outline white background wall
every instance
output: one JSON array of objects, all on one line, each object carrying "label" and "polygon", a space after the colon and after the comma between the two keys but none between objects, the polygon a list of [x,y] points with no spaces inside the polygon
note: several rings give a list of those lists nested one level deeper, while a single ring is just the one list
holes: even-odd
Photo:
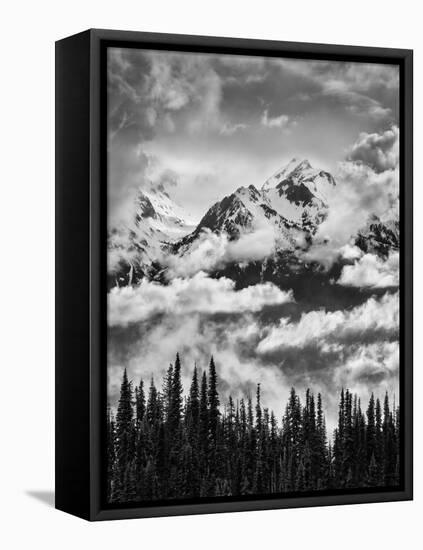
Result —
[{"label": "white background wall", "polygon": [[[47,504],[54,486],[54,99],[54,41],[90,27],[302,41],[411,48],[415,49],[415,243],[423,240],[420,206],[423,202],[419,153],[423,147],[420,124],[423,104],[422,31],[419,2],[411,0],[373,2],[366,0],[350,2],[322,0],[295,1],[163,0],[145,2],[125,0],[15,1],[2,4],[0,111],[1,160],[0,165],[0,233],[1,237],[0,302],[1,419],[0,424],[0,545],[7,550],[17,548],[69,549],[82,548],[118,549],[126,546],[161,549],[261,548],[370,549],[418,548],[422,539],[423,496],[423,404],[418,399],[415,414],[415,498],[414,502],[142,520],[90,524],[57,511]],[[415,388],[421,395],[423,378],[421,369],[422,291],[418,282],[422,275],[421,248],[416,246]]]}]

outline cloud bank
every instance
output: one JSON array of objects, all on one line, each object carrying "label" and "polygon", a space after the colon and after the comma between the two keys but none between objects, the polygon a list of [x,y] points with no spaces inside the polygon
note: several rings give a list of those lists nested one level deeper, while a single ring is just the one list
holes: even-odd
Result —
[{"label": "cloud bank", "polygon": [[349,160],[365,164],[371,168],[378,174],[387,170],[393,170],[398,166],[399,160],[399,127],[393,126],[392,128],[381,133],[361,133],[357,142],[353,145],[349,154]]},{"label": "cloud bank", "polygon": [[328,216],[318,228],[312,247],[304,255],[305,259],[319,262],[326,267],[330,267],[333,263],[341,257],[346,246],[351,246],[351,240],[368,224],[370,219],[376,216],[382,221],[392,218],[398,219],[399,213],[399,169],[398,146],[398,129],[395,125],[391,130],[377,134],[361,134],[358,140],[351,148],[347,160],[340,162],[335,177],[337,185],[333,193],[328,198]]},{"label": "cloud bank", "polygon": [[285,318],[280,320],[279,326],[272,328],[267,335],[257,346],[258,353],[264,354],[285,348],[302,348],[309,345],[314,345],[320,349],[327,348],[328,344],[349,341],[355,338],[360,338],[367,333],[378,334],[384,336],[397,336],[399,321],[399,294],[385,294],[381,299],[371,298],[365,303],[350,310],[341,310],[330,312],[320,310],[304,313],[298,322],[293,323]]},{"label": "cloud bank", "polygon": [[161,262],[169,268],[167,275],[169,279],[176,277],[190,277],[201,271],[210,272],[223,267],[225,264],[233,262],[239,263],[263,260],[275,252],[276,234],[272,225],[259,225],[250,232],[243,233],[238,239],[231,241],[225,233],[217,234],[205,228],[197,240],[192,243],[188,252],[175,255],[174,254],[164,255]]},{"label": "cloud bank", "polygon": [[374,254],[365,254],[357,261],[352,265],[347,265],[343,267],[340,278],[338,279],[337,284],[353,287],[364,288],[374,288],[399,287],[399,252],[392,252],[385,261]]},{"label": "cloud bank", "polygon": [[204,314],[253,312],[258,311],[268,305],[278,305],[294,301],[292,293],[282,291],[271,283],[265,283],[252,286],[236,291],[234,281],[226,278],[214,279],[209,278],[204,272],[200,272],[190,279],[175,278],[169,285],[164,285],[143,279],[137,287],[116,287],[111,290],[108,297],[108,326],[126,326],[131,323],[144,321],[156,315],[165,314],[180,315],[198,313]]}]

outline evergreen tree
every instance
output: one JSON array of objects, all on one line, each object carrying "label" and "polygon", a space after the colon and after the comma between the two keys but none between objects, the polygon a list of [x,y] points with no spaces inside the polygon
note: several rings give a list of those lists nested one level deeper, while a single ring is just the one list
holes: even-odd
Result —
[{"label": "evergreen tree", "polygon": [[160,418],[160,409],[159,398],[158,393],[154,381],[153,376],[151,379],[146,409],[146,414],[147,420],[149,425],[153,425],[157,424],[157,423]]},{"label": "evergreen tree", "polygon": [[198,374],[196,365],[195,364],[186,410],[186,422],[190,440],[192,441],[197,438],[198,432],[199,421],[200,411],[200,401],[198,381]]},{"label": "evergreen tree", "polygon": [[144,417],[146,404],[145,403],[145,396],[144,391],[143,380],[140,380],[140,384],[135,390],[136,417],[136,421],[138,429]]},{"label": "evergreen tree", "polygon": [[381,406],[379,398],[377,398],[375,408],[375,448],[374,453],[377,466],[377,485],[381,486],[383,483],[384,470],[383,457],[384,449],[382,425],[382,413]]},{"label": "evergreen tree", "polygon": [[384,400],[383,427],[382,426],[383,436],[383,453],[384,461],[383,459],[384,485],[387,486],[393,486],[395,483],[397,459],[397,448],[396,441],[395,426],[392,414],[390,410],[388,393],[386,392]]},{"label": "evergreen tree", "polygon": [[210,443],[212,447],[216,445],[218,435],[219,415],[220,415],[219,408],[219,399],[217,387],[217,377],[215,363],[212,355],[209,366],[208,402],[208,417],[209,427]]},{"label": "evergreen tree", "polygon": [[181,370],[181,366],[179,354],[177,352],[175,363],[173,370],[173,375],[171,383],[168,422],[171,432],[175,433],[179,428],[182,410],[182,393]]},{"label": "evergreen tree", "polygon": [[165,422],[169,422],[169,413],[171,405],[172,394],[173,378],[173,366],[174,365],[170,364],[166,373],[164,377],[162,390],[163,400],[163,413]]},{"label": "evergreen tree", "polygon": [[367,426],[366,430],[367,452],[367,461],[370,462],[371,458],[376,452],[376,434],[375,411],[375,402],[374,395],[372,392],[367,410]]},{"label": "evergreen tree", "polygon": [[182,366],[178,353],[175,362],[167,369],[160,393],[152,378],[146,400],[142,381],[133,389],[125,369],[123,373],[116,416],[107,408],[107,497],[110,502],[126,503],[159,499],[189,498],[331,490],[369,486],[397,487],[400,480],[400,410],[394,403],[392,410],[386,393],[382,409],[380,401],[371,395],[364,415],[360,399],[346,388],[340,395],[337,426],[332,440],[328,441],[322,396],[318,393],[316,403],[313,393],[307,388],[304,401],[291,389],[280,428],[274,413],[262,405],[261,385],[257,385],[255,406],[250,395],[235,404],[231,396],[221,405],[215,363],[211,357],[208,376],[203,371],[200,387],[198,372],[195,365],[188,395],[184,399],[182,388]]},{"label": "evergreen tree", "polygon": [[207,381],[207,377],[206,372],[203,372],[201,384],[201,389],[199,405],[199,437],[201,444],[207,448],[208,437],[209,427],[209,411],[208,406],[207,387],[208,389]]},{"label": "evergreen tree", "polygon": [[127,372],[125,368],[121,385],[120,394],[116,418],[116,432],[115,443],[116,463],[113,492],[118,501],[125,501],[127,493],[126,483],[127,477],[127,467],[134,458],[135,446],[133,427],[133,411],[132,402],[133,396],[132,387],[132,383],[128,381]]},{"label": "evergreen tree", "polygon": [[115,475],[115,461],[116,457],[115,448],[115,424],[113,416],[110,410],[110,406],[108,404],[107,409],[107,497],[110,501],[113,497],[113,482]]}]

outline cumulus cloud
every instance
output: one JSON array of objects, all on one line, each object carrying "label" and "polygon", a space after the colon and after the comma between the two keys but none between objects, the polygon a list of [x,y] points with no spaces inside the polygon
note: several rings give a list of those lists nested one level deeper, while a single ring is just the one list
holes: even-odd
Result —
[{"label": "cumulus cloud", "polygon": [[396,341],[391,342],[385,341],[381,341],[365,345],[358,345],[354,347],[352,352],[348,357],[342,366],[342,369],[337,373],[337,377],[341,386],[348,380],[353,390],[361,394],[363,390],[354,386],[363,386],[367,389],[377,387],[382,380],[388,379],[397,376],[399,367],[399,343]]},{"label": "cumulus cloud", "polygon": [[[218,134],[236,132],[242,125],[233,125],[222,115],[221,106],[223,80],[207,57],[190,54],[119,48],[108,48],[108,184],[109,218],[111,224],[127,223],[134,196],[138,188],[150,183],[151,173],[156,171],[157,155],[148,150],[148,145],[158,136],[169,136],[176,132],[190,134],[212,131]],[[165,162],[162,168],[168,168]]]},{"label": "cumulus cloud", "polygon": [[340,310],[329,312],[322,310],[313,311],[303,314],[298,322],[291,322],[285,318],[281,319],[279,325],[271,329],[265,338],[258,344],[257,351],[263,354],[283,348],[300,348],[313,344],[320,348],[332,342],[339,342],[361,336],[366,333],[374,333],[395,336],[399,325],[399,297],[397,292],[396,294],[386,294],[379,300],[372,297],[363,304],[350,310]]},{"label": "cumulus cloud", "polygon": [[385,261],[374,254],[365,254],[357,261],[352,265],[347,265],[343,267],[342,271],[337,283],[344,286],[348,286],[364,288],[376,288],[397,287],[399,284],[399,252],[392,252]]},{"label": "cumulus cloud", "polygon": [[358,259],[362,257],[363,253],[361,249],[355,245],[350,243],[347,243],[347,244],[340,248],[340,255],[342,259],[347,260],[354,260]]},{"label": "cumulus cloud", "polygon": [[226,315],[223,319],[196,313],[177,315],[171,313],[159,321],[149,320],[132,327],[132,331],[126,330],[126,339],[122,341],[120,329],[111,330],[108,349],[109,397],[113,405],[117,402],[123,367],[127,368],[129,377],[138,382],[142,378],[147,385],[152,376],[158,386],[170,362],[174,361],[176,353],[179,352],[182,363],[183,386],[188,392],[194,365],[201,371],[207,369],[212,354],[215,359],[218,375],[219,393],[224,401],[230,394],[235,400],[250,394],[254,395],[257,383],[262,383],[263,403],[274,409],[278,416],[282,414],[282,408],[291,386],[279,366],[268,364],[252,354],[250,349],[256,341],[260,328],[255,317],[249,313]]},{"label": "cumulus cloud", "polygon": [[381,98],[392,98],[398,96],[399,71],[397,66],[391,65],[318,61],[281,59],[278,63],[292,73],[299,75],[316,86],[311,97],[316,101],[320,98],[325,97],[337,103],[347,111],[361,117],[370,117],[376,120],[391,119],[393,110],[382,103]]},{"label": "cumulus cloud", "polygon": [[397,126],[393,126],[392,128],[381,133],[361,133],[357,142],[353,145],[349,154],[349,160],[356,161],[362,163],[370,167],[377,173],[395,169],[398,165],[399,161],[399,130]]},{"label": "cumulus cloud", "polygon": [[227,263],[236,262],[241,263],[261,260],[271,255],[275,251],[276,234],[272,226],[259,223],[251,232],[242,233],[238,239],[231,241],[225,233],[216,234],[207,229],[202,232],[198,239],[194,241],[187,252],[175,255],[171,254],[163,256],[162,263],[168,266],[167,277],[190,277],[200,270],[208,272],[221,268]]},{"label": "cumulus cloud", "polygon": [[159,314],[179,314],[202,313],[206,314],[257,311],[268,305],[281,304],[294,301],[292,293],[279,290],[273,283],[265,283],[252,286],[236,291],[234,281],[226,278],[214,279],[209,278],[204,272],[200,272],[190,279],[175,279],[168,285],[164,285],[143,279],[138,287],[116,287],[111,290],[108,297],[108,322],[110,326],[126,326],[131,323],[143,321]]},{"label": "cumulus cloud", "polygon": [[289,116],[283,114],[278,116],[272,117],[268,116],[268,110],[266,109],[263,113],[261,120],[261,125],[272,128],[282,128],[287,127],[290,121]]},{"label": "cumulus cloud", "polygon": [[[332,194],[328,196],[328,216],[318,228],[313,245],[304,255],[306,259],[318,261],[327,267],[331,266],[333,262],[342,257],[345,245],[351,245],[351,240],[368,224],[370,219],[375,216],[383,220],[390,217],[397,218],[399,214],[399,174],[398,157],[393,154],[385,164],[390,167],[382,171],[376,170],[363,162],[352,159],[339,163],[336,175],[337,185]],[[368,140],[368,146],[375,148],[375,159],[378,155],[377,150],[380,146],[377,139]],[[384,141],[386,132],[379,137]],[[380,160],[379,168],[383,165]],[[388,148],[386,154],[388,159]]]},{"label": "cumulus cloud", "polygon": [[242,123],[238,123],[232,124],[228,122],[225,122],[220,129],[220,133],[223,135],[232,135],[247,128],[247,125]]}]

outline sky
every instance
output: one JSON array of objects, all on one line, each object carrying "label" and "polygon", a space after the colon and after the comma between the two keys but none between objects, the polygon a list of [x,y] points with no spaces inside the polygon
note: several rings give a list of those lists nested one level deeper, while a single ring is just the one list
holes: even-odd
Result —
[{"label": "sky", "polygon": [[[155,377],[157,381],[179,350],[184,369],[184,384],[188,386],[193,364],[205,369],[211,353],[215,355],[222,390],[238,398],[261,381],[264,402],[280,416],[291,385],[303,391],[308,385],[326,395],[329,428],[335,425],[338,392],[344,385],[367,399],[373,389],[381,399],[385,391],[398,394],[399,344],[398,252],[381,259],[373,253],[365,254],[351,244],[351,238],[373,213],[384,218],[398,217],[399,115],[399,68],[388,65],[187,53],[110,48],[108,54],[108,196],[110,228],[133,217],[133,196],[140,187],[161,186],[198,222],[211,205],[239,187],[253,185],[260,188],[264,181],[295,157],[308,159],[314,167],[331,172],[337,178],[337,193],[329,207],[329,215],[319,228],[316,240],[328,242],[324,247],[313,246],[303,260],[317,260],[327,270],[339,255],[349,261],[333,284],[344,292],[343,305],[311,309],[297,302],[294,292],[265,283],[246,288],[241,295],[229,279],[215,280],[207,275],[216,263],[253,250],[267,254],[263,234],[256,233],[236,243],[228,243],[223,236],[207,235],[199,239],[191,255],[169,260],[171,278],[166,286],[145,280],[136,288],[113,289],[109,294],[109,387],[111,400],[115,403],[124,366],[134,379]],[[345,307],[345,296],[352,298]]]},{"label": "sky", "polygon": [[108,50],[109,176],[109,213],[115,220],[125,216],[126,202],[136,188],[149,180],[162,181],[172,188],[172,196],[198,220],[209,206],[241,185],[259,186],[293,157],[306,158],[315,166],[334,172],[338,162],[346,157],[361,133],[371,134],[383,132],[398,124],[398,67],[388,65],[188,53],[112,48]]}]

